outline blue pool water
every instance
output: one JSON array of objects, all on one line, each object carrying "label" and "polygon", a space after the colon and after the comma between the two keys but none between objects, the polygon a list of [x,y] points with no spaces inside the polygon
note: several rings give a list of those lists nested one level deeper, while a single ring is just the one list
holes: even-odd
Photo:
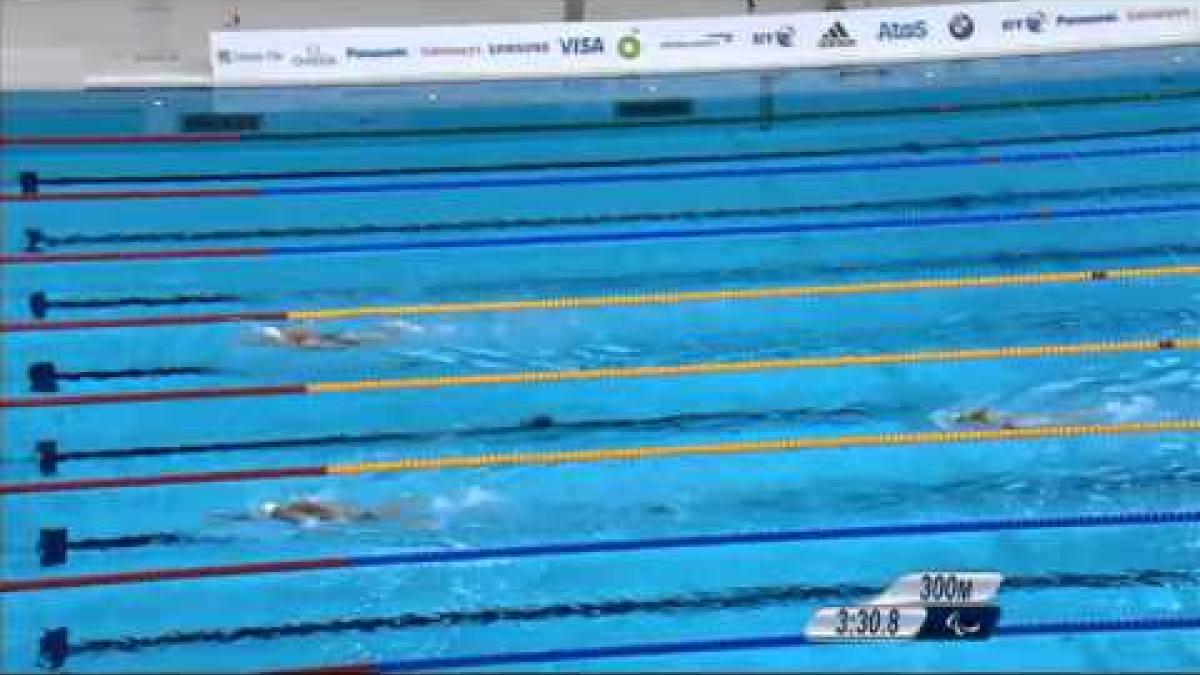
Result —
[{"label": "blue pool water", "polygon": [[[243,474],[225,480],[2,495],[4,581],[383,554],[906,524],[1194,511],[1200,501],[1200,447],[1195,436],[1200,370],[1191,341],[1199,327],[1200,49],[1174,49],[832,71],[625,80],[293,91],[163,91],[17,94],[4,100],[3,194],[20,194],[20,172],[37,172],[41,197],[3,201],[3,479],[4,486],[518,453],[697,445],[956,431],[955,413],[985,406],[1033,427],[1093,427],[1081,436],[845,443],[840,449],[276,478]],[[285,572],[4,592],[1,663],[6,671],[246,671],[799,634],[817,607],[863,601],[901,574],[930,569],[1000,571],[1001,635],[986,643],[774,647],[594,659],[571,653],[520,668],[555,670],[1194,670],[1200,667],[1197,629],[1004,636],[1003,628],[1045,622],[1200,617],[1200,532],[1193,521],[631,550]],[[197,323],[197,315],[609,297],[640,297],[634,303],[320,318],[309,327],[362,339],[349,349],[293,350],[264,343],[260,330],[300,322],[269,318]],[[260,114],[260,128],[235,142],[83,142],[86,137],[178,134],[187,114]],[[246,517],[262,504],[304,498],[384,511],[382,521],[305,527]],[[94,396],[366,381],[406,380],[407,388],[104,402]],[[47,528],[67,528],[73,546],[64,565],[42,566],[35,544]],[[602,378],[484,383],[470,376],[616,369]],[[784,367],[775,360],[925,354],[916,359]],[[620,116],[614,101],[669,101],[664,116]],[[647,295],[729,290],[725,299],[644,301]],[[52,441],[62,455],[54,475],[39,467],[34,448]],[[38,652],[65,628],[67,649],[57,664]],[[628,374],[633,367],[697,365],[706,372]],[[943,286],[884,290],[873,283],[923,280]],[[1117,349],[1130,342],[1167,340],[1186,348]],[[1094,345],[1080,355],[1041,353],[1055,345]],[[1058,280],[1045,275],[1101,271],[1110,278]],[[155,195],[166,190],[230,190],[243,194]],[[39,384],[29,370],[41,362],[58,374]],[[1039,355],[959,353],[1023,347]],[[795,288],[837,285],[839,293],[794,292]],[[979,277],[1008,277],[1003,285],[969,284]],[[722,373],[719,363],[761,363]]]}]

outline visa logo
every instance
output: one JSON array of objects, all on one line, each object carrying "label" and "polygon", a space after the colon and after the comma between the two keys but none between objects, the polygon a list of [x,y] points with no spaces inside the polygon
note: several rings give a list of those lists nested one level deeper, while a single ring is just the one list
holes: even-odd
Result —
[{"label": "visa logo", "polygon": [[928,34],[927,21],[922,20],[908,23],[896,22],[881,22],[878,37],[878,41],[913,40],[921,40],[926,38]]},{"label": "visa logo", "polygon": [[602,53],[605,51],[602,37],[572,37],[559,39],[563,54],[581,55]]}]

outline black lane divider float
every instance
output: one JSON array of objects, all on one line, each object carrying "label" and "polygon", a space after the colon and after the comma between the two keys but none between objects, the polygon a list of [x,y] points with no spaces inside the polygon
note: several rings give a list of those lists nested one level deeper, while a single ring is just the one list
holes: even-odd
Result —
[{"label": "black lane divider float", "polygon": [[217,368],[203,367],[169,367],[137,369],[75,371],[59,371],[53,362],[37,362],[29,366],[27,371],[30,391],[37,393],[56,393],[60,391],[59,382],[64,381],[161,378],[179,376],[210,375],[219,372]]},{"label": "black lane divider float", "polygon": [[1102,131],[1073,134],[1051,134],[996,139],[926,143],[912,141],[896,144],[845,148],[769,151],[723,154],[711,154],[541,162],[413,167],[296,171],[162,174],[154,175],[71,176],[46,177],[32,172],[24,172],[19,176],[23,191],[28,187],[35,193],[39,186],[224,182],[229,181],[335,179],[447,174],[612,168],[636,166],[665,166],[673,164],[839,157],[907,152],[916,154],[944,150],[1003,147],[1027,144],[1049,145],[1063,143],[1167,136],[1199,132],[1200,126],[1187,125],[1147,129]]},{"label": "black lane divider float", "polygon": [[126,535],[102,538],[71,539],[68,528],[44,528],[39,531],[37,547],[39,562],[42,567],[51,567],[65,565],[70,551],[103,551],[130,548],[192,544],[225,544],[235,542],[235,538],[188,535],[181,533],[153,533]]},{"label": "black lane divider float", "polygon": [[49,298],[45,292],[37,291],[29,295],[28,305],[31,315],[38,319],[45,319],[51,310],[76,309],[95,309],[125,307],[156,307],[198,304],[213,304],[243,302],[246,298],[228,294],[184,294],[169,296],[134,296],[114,298],[91,298],[68,300],[57,300]]},{"label": "black lane divider float", "polygon": [[502,438],[507,436],[536,434],[540,437],[552,438],[594,431],[687,431],[738,428],[750,423],[773,422],[787,423],[814,420],[865,419],[884,414],[901,414],[912,411],[909,407],[863,405],[828,408],[796,408],[759,411],[727,411],[708,413],[685,413],[656,417],[577,420],[564,420],[545,414],[536,415],[515,424],[469,428],[422,431],[388,431],[288,438],[258,439],[174,445],[146,446],[80,451],[61,451],[57,440],[39,440],[34,449],[42,475],[57,475],[60,464],[66,461],[108,459],[230,452],[241,452],[346,446],[400,442],[411,443],[453,440]]},{"label": "black lane divider float", "polygon": [[642,212],[572,216],[442,221],[396,225],[367,224],[344,226],[314,226],[172,232],[138,232],[107,234],[83,234],[51,235],[38,228],[25,228],[24,253],[41,253],[53,248],[102,244],[213,242],[231,240],[335,236],[342,237],[388,234],[420,234],[489,231],[556,226],[564,227],[609,225],[633,222],[672,222],[690,220],[718,220],[735,218],[780,217],[808,214],[898,210],[955,209],[1010,205],[1014,202],[1077,202],[1081,200],[1095,200],[1098,194],[1110,197],[1144,197],[1165,196],[1200,189],[1200,182],[1185,181],[1147,185],[1099,187],[1085,189],[1014,192],[991,194],[963,194],[938,197],[755,208],[714,209],[694,211]]},{"label": "black lane divider float", "polygon": [[[674,614],[763,609],[810,602],[851,602],[879,594],[884,588],[864,584],[847,583],[827,585],[796,584],[732,588],[652,598],[599,600],[531,606],[400,614],[390,616],[349,618],[270,625],[187,631],[181,630],[155,635],[104,639],[97,638],[71,643],[69,626],[44,631],[38,643],[38,664],[45,669],[60,669],[72,657],[113,652],[131,654],[150,649],[202,644],[232,644],[248,641],[262,641],[352,632],[365,633],[427,628],[454,628],[468,626],[489,626],[502,623],[605,618],[645,614]],[[1133,570],[1116,573],[1067,573],[1008,576],[1003,584],[1008,591],[1031,591],[1200,585],[1200,574],[1189,570]]]}]

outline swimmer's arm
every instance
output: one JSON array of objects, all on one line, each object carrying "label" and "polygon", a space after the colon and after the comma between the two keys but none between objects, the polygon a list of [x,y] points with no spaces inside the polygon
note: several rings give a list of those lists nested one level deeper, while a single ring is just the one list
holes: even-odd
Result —
[{"label": "swimmer's arm", "polygon": [[216,520],[220,520],[232,522],[247,522],[260,520],[262,518],[254,514],[243,512],[239,512],[217,511],[209,514],[209,517]]}]

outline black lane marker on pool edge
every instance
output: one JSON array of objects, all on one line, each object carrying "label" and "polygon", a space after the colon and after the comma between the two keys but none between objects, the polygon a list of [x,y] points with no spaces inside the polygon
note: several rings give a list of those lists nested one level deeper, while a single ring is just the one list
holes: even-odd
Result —
[{"label": "black lane marker on pool edge", "polygon": [[789,150],[726,154],[708,154],[684,156],[513,163],[488,165],[464,165],[281,172],[253,172],[210,174],[166,174],[154,175],[37,177],[42,185],[144,184],[269,180],[361,178],[417,175],[560,170],[660,166],[676,164],[856,156],[904,152],[917,153],[940,150],[1004,147],[1029,144],[1046,145],[1097,140],[1138,138],[1184,134],[1200,131],[1200,126],[1191,125],[1148,129],[1101,131],[1076,134],[1043,135],[994,139],[924,143],[912,142],[879,146],[801,150]]},{"label": "black lane marker on pool edge", "polygon": [[907,408],[887,408],[862,405],[829,409],[809,408],[781,409],[757,412],[688,413],[652,418],[606,419],[570,421],[557,420],[548,415],[537,415],[514,425],[455,430],[381,432],[355,435],[335,435],[294,438],[235,441],[169,446],[145,446],[119,449],[63,452],[59,450],[57,441],[47,440],[38,441],[35,450],[42,475],[55,475],[60,462],[84,459],[109,459],[186,454],[301,448],[394,442],[425,442],[438,440],[501,437],[514,434],[548,436],[586,431],[626,430],[631,431],[686,431],[741,426],[747,423],[765,421],[787,422],[808,419],[864,418],[886,413],[908,412]]},{"label": "black lane marker on pool edge", "polygon": [[77,371],[59,371],[53,362],[38,362],[28,366],[29,389],[36,393],[54,393],[59,391],[59,381],[66,381],[159,378],[198,375],[210,375],[219,372],[217,368],[203,367],[168,367],[136,369]]},{"label": "black lane marker on pool edge", "polygon": [[181,305],[243,302],[246,298],[227,294],[183,294],[171,296],[157,296],[77,299],[71,300],[55,300],[48,297],[45,292],[39,291],[29,295],[28,306],[32,315],[38,319],[45,319],[51,309],[90,309],[124,307],[155,307]]},{"label": "black lane marker on pool edge", "polygon": [[222,537],[200,536],[176,533],[157,533],[135,534],[104,538],[92,538],[76,540],[70,539],[68,528],[42,528],[39,533],[36,549],[41,567],[61,566],[66,563],[69,551],[102,551],[127,548],[196,544],[229,544],[237,541],[232,537]]},{"label": "black lane marker on pool edge", "polygon": [[988,194],[967,194],[939,197],[775,207],[634,213],[562,217],[541,217],[433,222],[389,226],[368,224],[348,226],[305,227],[173,232],[141,232],[101,235],[49,235],[37,228],[26,228],[24,253],[40,253],[54,247],[116,243],[208,242],[226,240],[391,234],[434,234],[557,226],[591,226],[634,222],[670,222],[686,220],[712,220],[732,218],[773,217],[816,213],[903,210],[931,208],[948,208],[961,209],[1001,205],[1027,201],[1071,202],[1084,198],[1093,199],[1099,194],[1107,196],[1153,196],[1200,189],[1200,182],[1177,182],[1163,184]]},{"label": "black lane marker on pool edge", "polygon": [[19,179],[20,191],[22,195],[36,195],[39,191],[39,176],[36,172],[30,171],[24,171],[19,173]]},{"label": "black lane marker on pool edge", "polygon": [[[202,643],[234,643],[247,640],[270,640],[328,633],[492,625],[512,621],[540,621],[576,618],[603,618],[642,613],[667,614],[757,609],[802,602],[856,601],[883,592],[882,588],[860,584],[839,584],[826,586],[792,585],[749,587],[647,599],[624,599],[551,605],[440,612],[425,614],[412,613],[389,616],[210,630],[176,631],[155,636],[86,640],[70,645],[67,627],[45,631],[39,643],[39,665],[52,670],[61,667],[70,656],[112,651],[134,653],[147,649]],[[1037,591],[1070,588],[1125,588],[1143,586],[1194,585],[1200,582],[1200,574],[1192,571],[1135,570],[1126,572],[1087,574],[1067,573],[1005,577],[1003,589]]]}]

